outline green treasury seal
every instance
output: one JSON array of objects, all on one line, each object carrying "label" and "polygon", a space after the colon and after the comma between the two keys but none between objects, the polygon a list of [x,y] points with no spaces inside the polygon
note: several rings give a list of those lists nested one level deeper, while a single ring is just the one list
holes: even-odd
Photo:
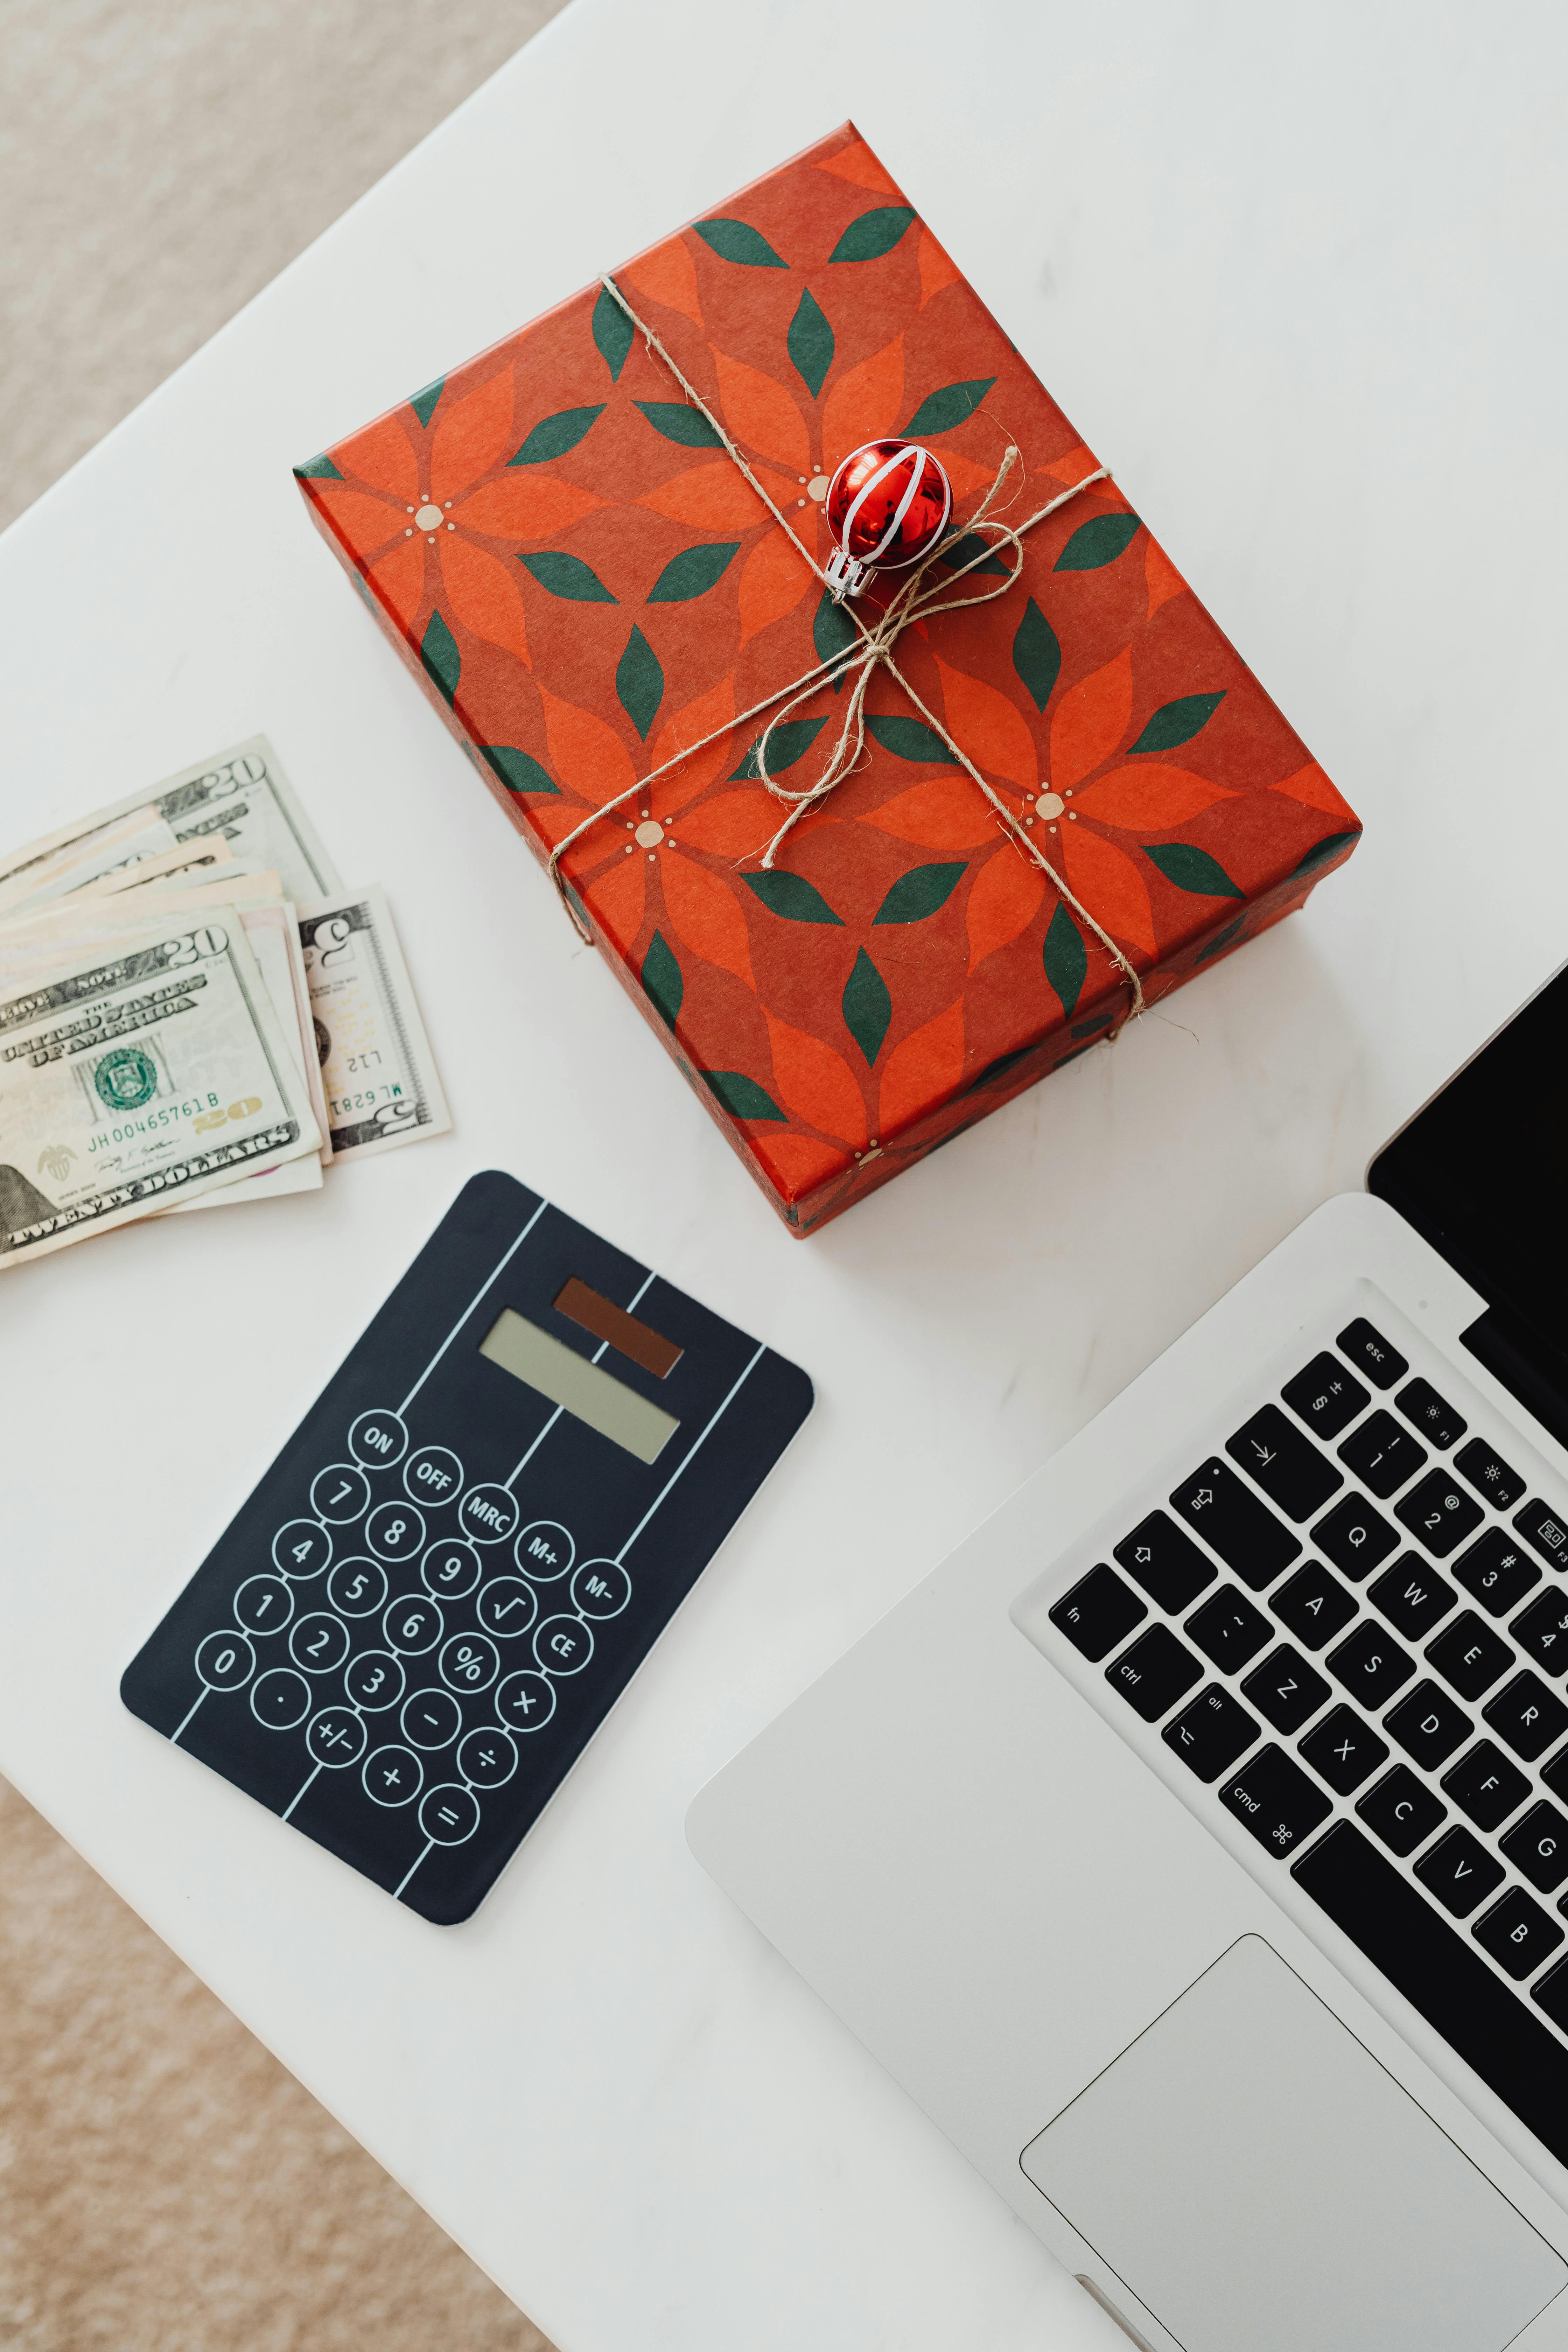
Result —
[{"label": "green treasury seal", "polygon": [[155,1095],[159,1075],[153,1060],[142,1047],[132,1045],[109,1052],[99,1061],[94,1073],[94,1083],[100,1098],[111,1112],[127,1112],[140,1108]]}]

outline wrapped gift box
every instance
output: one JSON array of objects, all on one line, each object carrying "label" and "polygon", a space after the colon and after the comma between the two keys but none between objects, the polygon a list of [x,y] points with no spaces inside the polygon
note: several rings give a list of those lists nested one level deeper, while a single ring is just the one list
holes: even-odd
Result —
[{"label": "wrapped gift box", "polygon": [[[895,649],[902,677],[1139,974],[1150,1003],[1294,908],[1354,848],[1359,823],[1110,479],[1094,481],[1024,536],[1022,569],[964,532],[1013,444],[1005,520],[1028,517],[1099,465],[854,128],[849,125],[612,274],[655,349],[605,286],[592,287],[295,470],[313,520],[502,806],[542,861],[568,836],[561,883],[624,985],[790,1228],[804,1234],[1115,1029],[1130,1006],[1129,979],[884,667],[870,677],[863,760],[788,835],[770,870],[761,861],[786,811],[756,778],[757,707],[851,645],[856,630],[818,574],[831,551],[822,503],[837,462],[868,439],[908,435],[940,457],[954,489],[952,594],[1001,593],[910,626]],[[766,761],[784,787],[809,784],[838,733],[854,679],[824,681],[773,730]],[[776,514],[724,447],[715,417],[745,457]],[[568,919],[542,887],[537,919]]]}]

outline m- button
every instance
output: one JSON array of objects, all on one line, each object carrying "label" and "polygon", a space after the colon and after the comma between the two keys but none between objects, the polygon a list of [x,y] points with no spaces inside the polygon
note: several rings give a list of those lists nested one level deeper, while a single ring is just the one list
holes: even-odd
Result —
[{"label": "m- button", "polygon": [[515,1499],[503,1486],[485,1484],[471,1487],[459,1507],[458,1518],[466,1535],[476,1543],[489,1544],[508,1539],[515,1530],[521,1512]]}]

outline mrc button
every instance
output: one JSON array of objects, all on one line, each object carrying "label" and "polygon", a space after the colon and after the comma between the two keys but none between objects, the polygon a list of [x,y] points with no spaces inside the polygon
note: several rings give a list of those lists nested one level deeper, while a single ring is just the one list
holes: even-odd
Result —
[{"label": "mrc button", "polygon": [[569,1573],[574,1562],[574,1539],[560,1523],[541,1521],[529,1524],[518,1538],[514,1555],[519,1569],[535,1583],[553,1581]]},{"label": "mrc button", "polygon": [[470,1488],[459,1506],[458,1519],[465,1535],[473,1542],[486,1544],[506,1540],[515,1532],[520,1516],[519,1505],[505,1486],[487,1483]]}]

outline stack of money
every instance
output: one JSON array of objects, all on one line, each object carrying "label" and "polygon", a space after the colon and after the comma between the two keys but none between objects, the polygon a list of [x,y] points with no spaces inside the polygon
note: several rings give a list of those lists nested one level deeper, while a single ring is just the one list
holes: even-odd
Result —
[{"label": "stack of money", "polygon": [[139,1217],[233,1205],[321,1186],[323,1168],[445,1131],[451,1124],[385,900],[378,887],[346,891],[265,738],[258,737],[0,858],[0,1268]]}]

